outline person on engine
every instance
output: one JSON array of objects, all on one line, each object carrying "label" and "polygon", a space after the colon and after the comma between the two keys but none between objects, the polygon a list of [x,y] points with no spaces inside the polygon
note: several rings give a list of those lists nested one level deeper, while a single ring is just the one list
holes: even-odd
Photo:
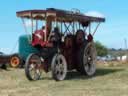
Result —
[{"label": "person on engine", "polygon": [[36,30],[34,34],[35,34],[35,37],[36,35],[39,39],[43,40],[44,36],[45,31],[46,33],[45,26],[43,26],[42,29],[38,30]]}]

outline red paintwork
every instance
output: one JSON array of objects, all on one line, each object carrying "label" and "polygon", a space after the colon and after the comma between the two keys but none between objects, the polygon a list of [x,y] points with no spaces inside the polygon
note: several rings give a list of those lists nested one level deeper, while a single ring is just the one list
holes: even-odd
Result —
[{"label": "red paintwork", "polygon": [[[32,36],[32,46],[40,45],[42,47],[51,47],[53,45],[48,41],[44,41],[44,37],[45,33],[43,30],[39,30],[35,31],[35,32]],[[40,35],[41,37],[40,39],[37,35]],[[47,34],[46,33],[46,35],[47,35]]]},{"label": "red paintwork", "polygon": [[65,57],[68,64],[68,70],[71,70],[75,68],[76,58],[75,59],[75,54],[73,53],[76,53],[76,47],[74,41],[75,43],[74,36],[73,35],[71,36],[66,37],[65,41],[62,47],[60,48],[63,50],[63,54]]},{"label": "red paintwork", "polygon": [[93,37],[90,33],[87,37],[88,42],[89,42],[93,41]]}]

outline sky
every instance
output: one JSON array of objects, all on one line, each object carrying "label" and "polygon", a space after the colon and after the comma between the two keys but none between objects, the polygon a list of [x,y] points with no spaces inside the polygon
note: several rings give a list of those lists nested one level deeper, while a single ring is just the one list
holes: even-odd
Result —
[{"label": "sky", "polygon": [[101,13],[104,17],[105,15],[106,22],[100,25],[100,26],[96,34],[95,35],[95,40],[100,42],[104,45],[109,48],[114,48],[118,49],[121,48],[125,48],[124,39],[128,40],[128,1],[126,0],[82,0],[2,0],[0,4],[0,47],[0,51],[4,52],[5,53],[12,53],[17,52],[18,48],[18,40],[19,36],[24,35],[25,33],[22,23],[20,18],[16,17],[16,12],[18,11],[32,9],[41,9],[52,8],[50,7],[56,8],[70,10],[73,8],[75,8],[79,9],[82,13],[95,12]]}]

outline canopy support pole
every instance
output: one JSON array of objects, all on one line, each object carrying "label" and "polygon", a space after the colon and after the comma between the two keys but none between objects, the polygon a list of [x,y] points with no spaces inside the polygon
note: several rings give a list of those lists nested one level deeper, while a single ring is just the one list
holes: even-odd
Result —
[{"label": "canopy support pole", "polygon": [[74,35],[75,33],[75,31],[74,20],[72,25],[73,31],[72,29],[73,33]]},{"label": "canopy support pole", "polygon": [[45,31],[47,31],[43,33],[45,34],[44,37],[44,41],[47,41],[47,34],[46,34],[48,31],[48,24],[47,19],[48,19],[46,15],[45,18],[46,23],[45,27]]},{"label": "canopy support pole", "polygon": [[[25,25],[25,22],[23,18],[21,18],[21,19],[23,23],[23,24],[26,34],[29,34]],[[27,35],[29,43],[30,43],[30,37],[31,36]]]},{"label": "canopy support pole", "polygon": [[101,23],[99,22],[97,26],[92,35],[94,36],[97,30]]},{"label": "canopy support pole", "polygon": [[38,20],[36,20],[36,30],[38,30]]},{"label": "canopy support pole", "polygon": [[90,21],[89,28],[89,34],[91,34],[91,23]]}]

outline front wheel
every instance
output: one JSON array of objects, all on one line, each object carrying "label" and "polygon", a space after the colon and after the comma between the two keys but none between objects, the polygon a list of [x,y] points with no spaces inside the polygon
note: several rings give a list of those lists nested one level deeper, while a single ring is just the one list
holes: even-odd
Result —
[{"label": "front wheel", "polygon": [[61,54],[55,54],[53,57],[51,67],[53,80],[54,78],[56,81],[60,81],[65,79],[67,72],[67,63],[65,57]]},{"label": "front wheel", "polygon": [[39,80],[41,77],[42,70],[41,67],[41,61],[40,57],[36,54],[33,53],[29,55],[26,61],[25,66],[25,72],[27,79],[32,81],[32,80],[36,81],[34,80]]}]

